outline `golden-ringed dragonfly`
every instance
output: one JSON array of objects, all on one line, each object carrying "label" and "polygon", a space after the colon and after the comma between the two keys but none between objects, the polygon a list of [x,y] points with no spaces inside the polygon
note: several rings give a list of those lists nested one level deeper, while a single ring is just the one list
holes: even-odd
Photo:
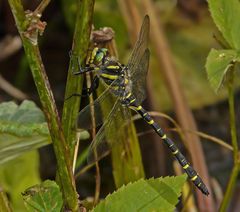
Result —
[{"label": "golden-ringed dragonfly", "polygon": [[[129,59],[127,65],[123,65],[114,58],[110,56],[108,50],[105,48],[94,48],[87,60],[86,65],[83,69],[78,62],[78,71],[72,73],[75,75],[82,74],[88,72],[94,72],[95,74],[91,87],[87,89],[87,95],[89,95],[98,87],[99,82],[104,85],[106,89],[104,91],[93,103],[88,105],[79,112],[77,123],[77,127],[80,129],[91,129],[92,127],[91,111],[94,109],[94,119],[96,128],[102,124],[91,144],[91,148],[90,152],[97,151],[98,156],[104,153],[106,144],[105,142],[106,138],[112,137],[112,140],[117,140],[116,135],[116,131],[112,132],[112,128],[118,118],[121,117],[127,123],[131,116],[129,108],[137,112],[142,118],[160,137],[163,142],[171,151],[173,155],[177,160],[195,186],[205,195],[209,195],[208,189],[198,174],[193,168],[172,140],[167,136],[159,125],[153,119],[145,109],[141,105],[141,104],[145,98],[146,84],[146,79],[149,63],[150,52],[147,46],[149,38],[150,19],[148,15],[145,15],[137,41]],[[110,105],[103,102],[108,101],[110,99],[114,99],[114,103],[108,115],[103,118],[104,105]],[[118,132],[124,134],[123,127],[118,127]],[[78,94],[74,94],[71,96],[82,96]]]}]

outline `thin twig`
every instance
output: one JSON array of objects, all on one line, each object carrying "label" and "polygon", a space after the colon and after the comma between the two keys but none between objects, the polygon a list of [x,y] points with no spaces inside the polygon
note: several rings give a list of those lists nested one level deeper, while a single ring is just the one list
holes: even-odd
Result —
[{"label": "thin twig", "polygon": [[2,75],[0,75],[0,88],[10,95],[17,99],[22,100],[27,99],[28,97],[27,95],[20,90],[15,87],[2,77]]},{"label": "thin twig", "polygon": [[50,0],[42,0],[38,7],[35,9],[34,13],[38,14],[42,14],[43,12],[50,2]]},{"label": "thin twig", "polygon": [[[99,165],[98,160],[97,150],[95,149],[93,149],[95,165],[96,169],[96,173],[95,180],[96,184],[95,187],[94,204],[95,206],[98,203],[99,199],[100,192],[100,188],[101,178]],[[93,128],[92,129],[92,140],[93,138],[93,141],[96,136],[96,127],[95,112],[93,104],[94,100],[92,95],[90,95],[89,98],[89,102],[92,106],[91,107],[91,120]],[[87,87],[90,88],[91,86],[91,78],[90,73],[87,73],[86,76],[87,83]]]},{"label": "thin twig", "polygon": [[1,61],[10,56],[16,52],[21,49],[22,45],[20,36],[12,36],[8,35],[1,39],[0,46],[1,51],[0,54],[0,61]]},{"label": "thin twig", "polygon": [[[151,116],[160,117],[166,118],[168,120],[177,127],[175,128],[170,128],[169,130],[175,131],[179,133],[184,133],[185,132],[196,134],[201,137],[208,140],[218,144],[226,148],[231,151],[233,151],[233,147],[221,139],[218,138],[214,136],[209,135],[205,133],[198,131],[191,130],[187,129],[183,129],[178,125],[176,121],[169,116],[163,113],[152,111],[149,112],[149,113]],[[137,114],[138,115],[133,116],[133,120],[141,119],[141,116]],[[151,130],[150,129],[149,132],[154,132]],[[139,133],[138,135],[141,135],[139,136],[143,135]],[[147,132],[143,132],[145,133],[148,133],[148,130]],[[182,138],[181,134],[180,134],[181,138]]]}]

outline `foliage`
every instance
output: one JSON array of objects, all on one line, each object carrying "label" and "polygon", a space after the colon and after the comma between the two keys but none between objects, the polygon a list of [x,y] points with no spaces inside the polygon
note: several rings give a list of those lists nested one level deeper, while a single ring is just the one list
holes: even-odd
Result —
[{"label": "foliage", "polygon": [[206,67],[209,80],[210,84],[211,84],[215,91],[218,91],[231,67],[237,62],[240,62],[240,54],[239,56],[240,44],[239,34],[240,32],[239,22],[240,16],[240,4],[238,0],[231,0],[227,1],[223,0],[216,1],[212,0],[208,0],[209,8],[214,21],[216,25],[222,34],[229,46],[229,49],[220,50],[212,49],[209,54],[207,60]]},{"label": "foliage", "polygon": [[11,201],[12,208],[16,211],[20,212],[20,211],[24,212],[25,210],[21,196],[21,192],[25,190],[27,188],[33,185],[41,182],[38,169],[39,169],[39,157],[37,151],[32,151],[10,161],[0,166],[0,181],[1,185],[3,188],[7,193]]},{"label": "foliage", "polygon": [[28,211],[51,212],[60,212],[63,204],[62,195],[60,191],[59,186],[53,181],[47,180],[40,184],[41,185],[36,185],[29,188],[22,194],[26,206],[28,210]]},{"label": "foliage", "polygon": [[94,208],[93,212],[100,212],[107,211],[111,212],[126,211],[174,211],[176,205],[181,192],[181,189],[186,179],[186,175],[175,177],[169,177],[154,179],[145,180],[141,179],[136,182],[125,185],[120,188],[114,193],[109,195]]},{"label": "foliage", "polygon": [[44,116],[41,110],[36,106],[34,102],[25,100],[22,104],[18,106],[13,102],[6,102],[0,104],[0,163],[3,163],[27,151],[35,149],[48,144],[51,142],[48,129],[45,120]]},{"label": "foliage", "polygon": [[[33,151],[21,156],[21,154],[47,144],[50,142],[47,125],[44,122],[44,116],[40,109],[36,107],[35,103],[29,101],[25,101],[19,106],[12,102],[0,103],[0,164],[1,162],[0,171],[0,178],[1,184],[11,199],[13,209],[19,211],[25,211],[20,194],[23,190],[32,185],[40,182],[40,178],[38,170],[39,164],[39,157],[37,151]],[[20,156],[16,159],[13,158]]]},{"label": "foliage", "polygon": [[234,82],[236,69],[236,65],[239,64],[240,60],[239,49],[240,51],[240,38],[239,40],[240,25],[239,21],[240,15],[240,2],[237,0],[228,0],[230,1],[218,0],[220,1],[208,0],[209,8],[214,21],[216,25],[222,34],[225,40],[220,43],[224,49],[216,50],[217,49],[212,49],[209,54],[207,60],[206,67],[209,80],[211,84],[215,91],[217,91],[223,83],[225,79],[228,92],[229,114],[231,138],[231,141],[233,149],[233,155],[234,165],[232,169],[227,188],[219,209],[221,211],[226,211],[235,186],[240,169],[239,151],[237,137],[237,133],[235,116],[236,116],[235,110],[234,87]]}]

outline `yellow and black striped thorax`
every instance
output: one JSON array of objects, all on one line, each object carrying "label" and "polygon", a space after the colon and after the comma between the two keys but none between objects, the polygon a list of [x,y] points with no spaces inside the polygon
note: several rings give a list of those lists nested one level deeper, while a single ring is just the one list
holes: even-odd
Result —
[{"label": "yellow and black striped thorax", "polygon": [[87,63],[88,66],[93,66],[95,70],[96,70],[99,77],[103,80],[105,84],[110,85],[111,85],[111,89],[114,93],[115,95],[120,96],[123,98],[128,92],[124,91],[127,90],[131,89],[129,88],[131,83],[129,83],[130,80],[128,79],[126,67],[113,58],[110,58],[109,55],[108,50],[105,48],[99,48],[95,47],[88,58]]}]

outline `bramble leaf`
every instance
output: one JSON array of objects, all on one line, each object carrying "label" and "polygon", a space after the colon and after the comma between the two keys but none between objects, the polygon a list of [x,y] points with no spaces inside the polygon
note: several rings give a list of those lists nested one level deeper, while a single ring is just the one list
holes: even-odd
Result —
[{"label": "bramble leaf", "polygon": [[181,175],[183,176],[159,178],[155,179],[152,178],[148,180],[141,179],[133,183],[128,184],[123,186],[115,192],[109,195],[92,210],[95,212],[100,212],[107,211],[111,212],[130,211],[174,211],[176,205],[178,201],[178,197],[180,196],[182,187],[186,179],[186,175]]},{"label": "bramble leaf", "polygon": [[221,32],[223,36],[229,44],[233,49],[240,49],[240,41],[239,37],[240,31],[240,22],[239,24],[240,16],[240,2],[237,0],[208,0],[209,8],[213,19],[218,28]]},{"label": "bramble leaf", "polygon": [[209,54],[207,58],[206,67],[206,69],[208,76],[209,81],[215,92],[217,92],[221,86],[229,69],[235,62],[240,61],[240,58],[238,54],[235,50],[220,50],[212,49]]},{"label": "bramble leaf", "polygon": [[53,181],[47,180],[40,184],[41,185],[36,185],[28,189],[22,194],[24,199],[25,205],[29,212],[30,211],[38,211],[43,212],[47,211],[56,212],[60,212],[63,205],[62,195],[60,191],[59,186]]}]

